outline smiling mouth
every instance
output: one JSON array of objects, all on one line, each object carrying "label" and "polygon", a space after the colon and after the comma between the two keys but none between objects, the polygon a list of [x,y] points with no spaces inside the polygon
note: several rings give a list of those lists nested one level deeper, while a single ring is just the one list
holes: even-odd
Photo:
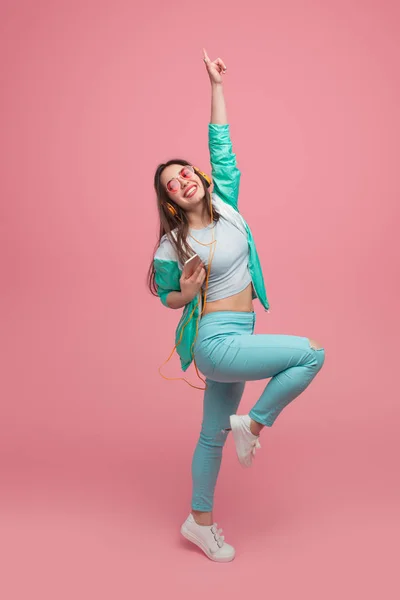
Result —
[{"label": "smiling mouth", "polygon": [[197,187],[194,183],[185,193],[184,196],[186,198],[190,198],[196,193]]}]

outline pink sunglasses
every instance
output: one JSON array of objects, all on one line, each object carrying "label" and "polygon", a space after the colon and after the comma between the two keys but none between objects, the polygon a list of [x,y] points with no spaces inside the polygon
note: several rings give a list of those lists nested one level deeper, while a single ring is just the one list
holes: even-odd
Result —
[{"label": "pink sunglasses", "polygon": [[[195,172],[194,168],[191,166],[185,166],[180,169],[177,175],[186,180],[192,179]],[[177,178],[173,178],[168,181],[166,188],[171,193],[177,193],[181,186],[180,182]]]}]

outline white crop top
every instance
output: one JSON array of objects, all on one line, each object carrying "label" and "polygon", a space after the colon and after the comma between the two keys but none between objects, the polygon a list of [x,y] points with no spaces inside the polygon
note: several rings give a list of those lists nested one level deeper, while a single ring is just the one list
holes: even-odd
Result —
[{"label": "white crop top", "polygon": [[[194,240],[209,244],[212,240],[212,227],[214,227],[215,251],[212,260],[207,292],[207,301],[216,301],[237,294],[245,289],[252,281],[248,266],[249,252],[247,236],[234,225],[221,216],[217,223],[198,230],[189,228],[188,242],[193,249],[201,258],[207,270],[209,261],[210,251],[214,245],[203,246]],[[204,282],[203,291],[205,286]]]}]

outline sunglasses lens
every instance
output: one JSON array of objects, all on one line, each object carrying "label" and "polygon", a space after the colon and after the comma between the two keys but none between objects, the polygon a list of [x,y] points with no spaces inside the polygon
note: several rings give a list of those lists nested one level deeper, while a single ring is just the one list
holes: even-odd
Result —
[{"label": "sunglasses lens", "polygon": [[[167,187],[168,191],[172,193],[174,193],[178,191],[181,185],[181,184],[175,177],[168,182]],[[194,174],[194,170],[190,167],[183,167],[179,173],[180,177],[187,180],[192,178]]]},{"label": "sunglasses lens", "polygon": [[180,187],[180,184],[177,179],[172,179],[172,180],[168,182],[167,187],[168,191],[174,193],[178,191]]},{"label": "sunglasses lens", "polygon": [[192,178],[193,174],[193,170],[188,167],[184,167],[181,171],[180,174],[184,179],[188,179]]}]

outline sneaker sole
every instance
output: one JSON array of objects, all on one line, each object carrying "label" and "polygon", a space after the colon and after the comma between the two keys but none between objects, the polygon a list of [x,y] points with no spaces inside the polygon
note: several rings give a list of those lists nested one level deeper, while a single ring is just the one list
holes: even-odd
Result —
[{"label": "sneaker sole", "polygon": [[229,562],[233,560],[235,556],[235,553],[232,557],[228,557],[218,558],[211,553],[206,545],[190,531],[186,529],[185,525],[182,525],[181,530],[181,534],[189,541],[193,543],[199,547],[207,556],[207,557],[216,562]]},{"label": "sneaker sole", "polygon": [[252,466],[252,463],[249,464],[245,462],[240,453],[243,452],[243,446],[241,438],[240,429],[240,424],[239,426],[240,420],[237,415],[230,415],[230,423],[235,445],[237,456],[240,463],[244,468],[248,468]]}]

